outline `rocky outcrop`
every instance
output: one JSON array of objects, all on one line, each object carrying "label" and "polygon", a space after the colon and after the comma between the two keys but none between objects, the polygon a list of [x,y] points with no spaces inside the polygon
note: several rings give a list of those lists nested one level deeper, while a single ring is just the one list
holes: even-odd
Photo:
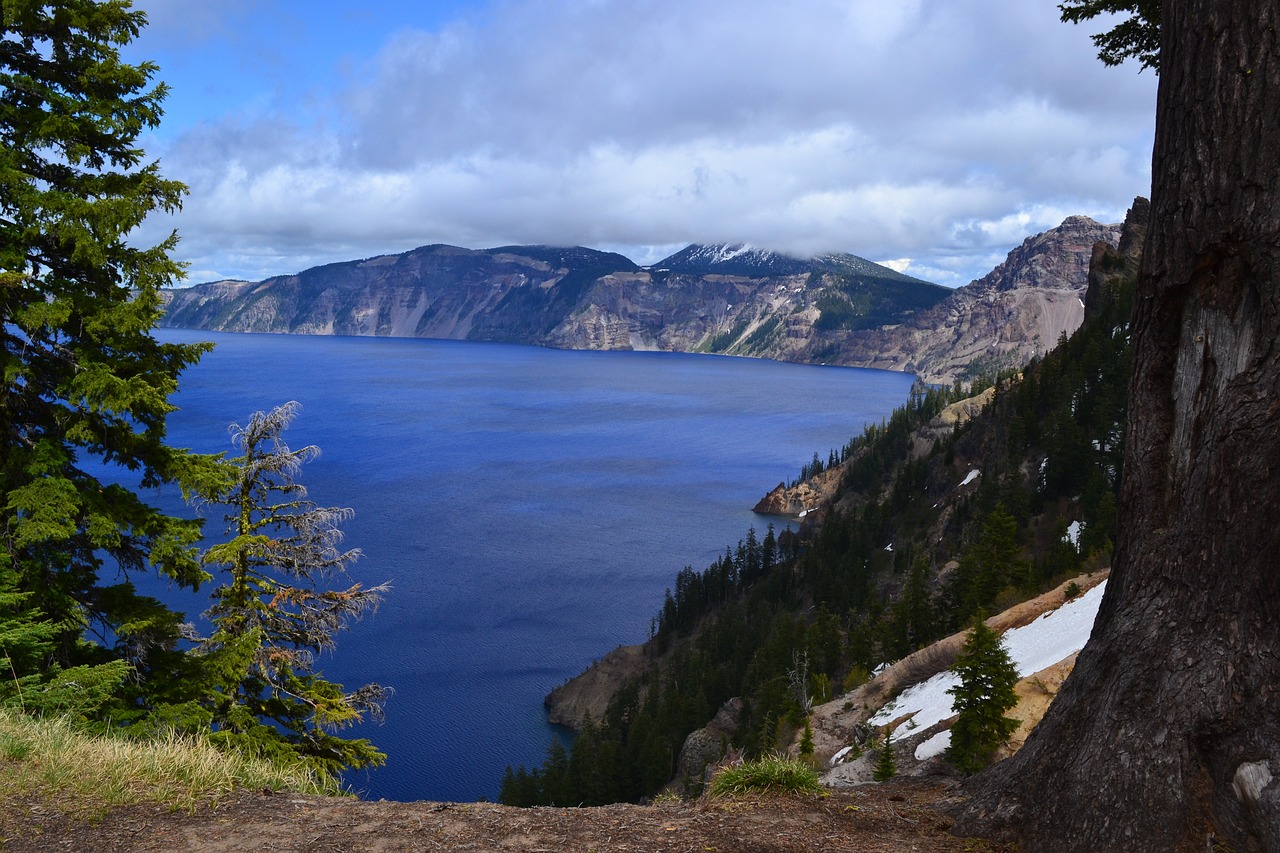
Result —
[{"label": "rocky outcrop", "polygon": [[640,644],[619,647],[591,665],[586,671],[551,691],[544,701],[549,722],[578,730],[587,717],[598,721],[602,719],[610,701],[618,687],[643,673],[650,665]]},{"label": "rocky outcrop", "polygon": [[696,783],[708,781],[709,771],[727,758],[732,751],[732,744],[740,726],[744,707],[743,699],[734,697],[728,700],[720,709],[708,725],[692,732],[686,737],[677,760],[677,781],[684,785],[686,780]]},{"label": "rocky outcrop", "polygon": [[[814,476],[790,485],[781,483],[763,497],[753,508],[754,512],[767,515],[788,516],[801,519],[822,518],[826,510],[837,497],[841,483],[850,467],[858,459],[856,455]],[[948,405],[931,421],[921,426],[912,433],[908,459],[917,459],[931,452],[936,442],[944,439],[955,430],[956,426],[972,419],[994,399],[994,388],[989,388],[979,394]],[[847,512],[856,501],[852,494],[836,507]]]},{"label": "rocky outcrop", "polygon": [[755,513],[803,518],[829,503],[838,490],[845,468],[844,464],[822,472],[815,476],[801,482],[788,485],[781,483],[757,503],[753,509]]},{"label": "rocky outcrop", "polygon": [[991,273],[955,291],[954,295],[896,327],[871,330],[846,344],[840,362],[917,373],[925,382],[946,384],[992,370],[1020,366],[1055,346],[1063,335],[1070,335],[1083,321],[1090,260],[1096,243],[1116,244],[1121,235],[1121,225],[1103,225],[1083,216],[1068,217],[1058,228],[1028,238]]},{"label": "rocky outcrop", "polygon": [[1150,220],[1150,201],[1141,197],[1136,199],[1129,211],[1123,224],[1118,244],[1114,247],[1100,243],[1095,245],[1091,259],[1085,302],[1085,318],[1092,316],[1101,310],[1107,302],[1113,299],[1121,282],[1128,277],[1135,275],[1142,255]]},{"label": "rocky outcrop", "polygon": [[642,268],[620,255],[586,249],[531,246],[478,250],[436,245],[403,253],[320,267],[259,282],[218,282],[168,292],[164,325],[241,332],[406,336],[512,342],[572,349],[707,352],[801,362],[883,368],[916,373],[929,382],[947,383],[994,367],[1019,366],[1080,324],[1093,244],[1118,240],[1120,228],[1073,216],[1057,228],[1028,239],[993,273],[953,292],[851,255],[829,255],[803,260],[741,246],[692,246],[651,267]]}]

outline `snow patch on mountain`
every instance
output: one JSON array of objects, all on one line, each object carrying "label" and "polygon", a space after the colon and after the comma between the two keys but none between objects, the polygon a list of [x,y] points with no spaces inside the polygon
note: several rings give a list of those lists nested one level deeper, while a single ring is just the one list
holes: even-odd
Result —
[{"label": "snow patch on mountain", "polygon": [[[1032,623],[1005,632],[1001,638],[1021,678],[1025,678],[1068,657],[1083,648],[1089,637],[1106,585],[1104,581],[1080,596],[1065,603],[1057,609],[1044,613]],[[896,720],[903,720],[891,732],[895,740],[910,738],[913,733],[923,731],[952,716],[953,696],[947,691],[960,683],[953,671],[947,670],[905,690],[893,701],[882,707],[868,722],[874,726],[886,726]]]}]

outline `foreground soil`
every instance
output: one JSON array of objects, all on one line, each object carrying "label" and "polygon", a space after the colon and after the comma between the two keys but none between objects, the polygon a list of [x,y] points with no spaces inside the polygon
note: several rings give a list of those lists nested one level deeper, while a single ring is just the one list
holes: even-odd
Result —
[{"label": "foreground soil", "polygon": [[124,807],[88,814],[55,801],[31,799],[0,802],[0,850],[8,851],[192,851],[197,852],[272,851],[317,853],[411,851],[564,851],[779,853],[794,851],[847,850],[863,853],[971,853],[1004,849],[949,835],[950,822],[937,809],[951,794],[942,783],[903,781],[833,792],[823,797],[770,796],[576,809],[515,809],[492,804],[408,803],[241,792],[190,813],[152,805]]}]

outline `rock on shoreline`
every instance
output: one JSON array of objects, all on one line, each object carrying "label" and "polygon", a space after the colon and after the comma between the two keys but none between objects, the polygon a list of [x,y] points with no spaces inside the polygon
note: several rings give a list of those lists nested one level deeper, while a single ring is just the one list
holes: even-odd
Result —
[{"label": "rock on shoreline", "polygon": [[649,668],[653,664],[645,657],[642,645],[629,645],[618,647],[590,666],[581,674],[552,690],[544,700],[548,721],[553,724],[565,726],[576,731],[580,729],[583,721],[588,716],[597,721],[603,717],[610,701],[620,687]]}]

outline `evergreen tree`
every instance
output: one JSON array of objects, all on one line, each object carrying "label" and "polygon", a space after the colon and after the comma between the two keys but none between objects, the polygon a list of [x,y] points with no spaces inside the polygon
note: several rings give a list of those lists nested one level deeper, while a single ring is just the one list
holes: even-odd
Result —
[{"label": "evergreen tree", "polygon": [[891,607],[892,617],[888,627],[889,634],[885,649],[889,656],[895,658],[905,657],[933,639],[938,632],[929,587],[929,564],[923,557],[914,561],[900,597]]},{"label": "evergreen tree", "polygon": [[573,742],[568,765],[568,804],[579,804],[589,806],[602,805],[617,801],[616,780],[616,757],[617,743],[603,739],[601,729],[591,715],[587,714],[582,723],[581,729]]},{"label": "evergreen tree", "polygon": [[1001,591],[1012,583],[1026,580],[1029,574],[1029,564],[1023,556],[1017,541],[1017,520],[1000,504],[996,504],[984,521],[978,540],[964,550],[960,559],[960,565],[949,584],[948,593],[952,603],[952,613],[962,622],[994,602]]},{"label": "evergreen tree", "polygon": [[124,660],[112,660],[96,665],[82,664],[65,669],[49,660],[59,628],[45,619],[30,603],[32,593],[17,591],[14,574],[0,571],[0,671],[5,677],[0,680],[0,705],[30,714],[57,714],[84,719],[100,710],[118,689],[132,668]]},{"label": "evergreen tree", "polygon": [[877,756],[877,760],[873,769],[873,780],[877,782],[885,782],[895,777],[897,773],[896,763],[893,752],[891,732],[886,730],[885,737]]},{"label": "evergreen tree", "polygon": [[951,730],[951,740],[946,756],[955,766],[967,773],[974,773],[988,765],[997,748],[1006,743],[1020,723],[1004,714],[1018,703],[1013,689],[1019,679],[1016,669],[998,634],[980,616],[975,618],[964,647],[953,668],[960,679],[960,684],[948,690],[954,696],[953,709],[959,715]]},{"label": "evergreen tree", "polygon": [[1076,23],[1100,16],[1111,16],[1129,12],[1129,17],[1120,20],[1108,31],[1094,35],[1093,40],[1099,51],[1098,57],[1105,65],[1118,65],[1130,58],[1137,58],[1143,68],[1160,69],[1160,36],[1161,0],[1063,0],[1059,7],[1064,21]]},{"label": "evergreen tree", "polygon": [[255,412],[245,426],[232,425],[233,442],[244,454],[232,461],[238,475],[228,489],[210,497],[210,502],[226,505],[229,541],[210,548],[203,556],[206,565],[220,568],[227,576],[207,614],[215,629],[199,648],[215,685],[212,701],[217,738],[287,759],[299,758],[325,772],[382,763],[386,757],[365,740],[343,740],[329,731],[360,721],[366,713],[379,718],[388,690],[372,683],[349,694],[315,670],[315,654],[333,648],[335,633],[376,605],[387,586],[364,590],[358,583],[341,590],[323,589],[317,582],[344,570],[360,553],[337,549],[342,537],[338,524],[353,514],[349,508],[322,508],[307,500],[306,488],[296,481],[301,465],[319,455],[317,446],[292,451],[281,437],[300,407],[292,401],[269,412]]},{"label": "evergreen tree", "polygon": [[774,527],[772,523],[767,526],[767,531],[761,547],[761,569],[762,573],[768,573],[773,567],[778,558],[777,538],[775,534]]},{"label": "evergreen tree", "polygon": [[540,804],[552,806],[568,806],[575,792],[570,788],[569,761],[569,754],[563,743],[557,738],[553,738],[540,774],[541,786],[541,793],[545,800]]},{"label": "evergreen tree", "polygon": [[799,754],[801,759],[812,762],[815,749],[813,731],[810,718],[806,716],[799,746]]},{"label": "evergreen tree", "polygon": [[[151,211],[176,209],[186,188],[163,177],[136,142],[141,132],[158,124],[166,87],[152,84],[155,65],[122,63],[119,49],[135,39],[146,18],[123,1],[63,0],[56,2],[5,2],[0,7],[0,365],[4,380],[0,402],[0,571],[26,596],[20,609],[53,631],[37,667],[72,667],[124,660],[134,671],[133,683],[145,706],[150,663],[179,640],[178,615],[134,590],[129,576],[151,570],[193,588],[206,578],[196,558],[199,523],[167,516],[112,479],[126,476],[148,489],[174,482],[190,493],[217,477],[217,462],[167,446],[165,425],[178,375],[204,351],[204,345],[160,344],[151,334],[161,310],[160,289],[181,276],[181,266],[169,257],[177,235],[149,248],[128,239]],[[103,576],[124,579],[107,585]]]},{"label": "evergreen tree", "polygon": [[499,801],[506,805],[518,807],[531,807],[541,804],[540,782],[536,770],[531,772],[522,766],[514,770],[509,764],[505,769],[500,786]]}]

